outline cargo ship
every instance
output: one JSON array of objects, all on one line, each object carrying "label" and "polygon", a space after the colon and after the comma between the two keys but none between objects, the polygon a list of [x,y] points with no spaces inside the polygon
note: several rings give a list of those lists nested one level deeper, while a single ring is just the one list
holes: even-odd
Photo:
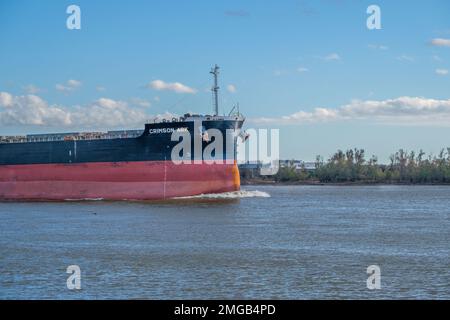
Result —
[{"label": "cargo ship", "polygon": [[[86,200],[93,199],[116,200],[157,200],[211,193],[220,193],[240,190],[240,179],[236,159],[236,146],[239,136],[244,139],[241,129],[245,119],[238,111],[227,115],[219,115],[217,77],[220,69],[216,66],[211,71],[214,77],[214,84],[212,88],[214,96],[214,113],[210,115],[187,114],[178,118],[156,120],[146,123],[142,130],[131,130],[99,132],[45,134],[9,137],[2,137],[0,141],[0,200],[41,201]],[[190,140],[184,142],[187,147],[176,153],[183,161],[174,161],[173,156],[174,150],[183,138],[174,139],[174,132]],[[222,135],[223,139],[217,139],[218,134]],[[215,143],[216,148],[210,148]]]}]

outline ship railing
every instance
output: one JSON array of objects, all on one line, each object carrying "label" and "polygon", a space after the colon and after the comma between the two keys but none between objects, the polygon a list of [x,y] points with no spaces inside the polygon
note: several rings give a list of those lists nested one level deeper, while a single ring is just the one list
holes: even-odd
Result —
[{"label": "ship railing", "polygon": [[42,142],[69,141],[96,140],[109,139],[132,138],[136,138],[143,134],[143,130],[137,130],[133,131],[113,132],[115,131],[107,132],[84,133],[78,134],[66,134],[46,135],[42,135],[34,136],[36,135],[22,136],[0,136],[0,144],[19,143]]},{"label": "ship railing", "polygon": [[18,143],[27,142],[26,136],[0,136],[0,142],[1,144],[12,143]]},{"label": "ship railing", "polygon": [[156,117],[148,120],[147,123],[171,123],[178,122],[182,122],[186,119],[184,117],[180,117],[164,118]]},{"label": "ship railing", "polygon": [[243,119],[242,115],[238,113],[236,113],[226,116],[214,115],[210,115],[188,114],[183,115],[185,116],[180,117],[164,118],[158,117],[152,118],[147,121],[148,124],[171,123],[190,121],[200,120],[203,121],[209,121],[232,120],[236,120]]}]

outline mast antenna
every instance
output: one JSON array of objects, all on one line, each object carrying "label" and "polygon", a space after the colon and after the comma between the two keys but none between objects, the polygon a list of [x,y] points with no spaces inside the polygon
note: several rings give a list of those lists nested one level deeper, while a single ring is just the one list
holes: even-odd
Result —
[{"label": "mast antenna", "polygon": [[218,93],[219,89],[218,82],[219,68],[217,64],[216,64],[214,68],[211,69],[210,73],[213,74],[214,78],[214,85],[211,89],[214,95],[214,115],[217,116],[218,116],[219,112],[218,99]]}]

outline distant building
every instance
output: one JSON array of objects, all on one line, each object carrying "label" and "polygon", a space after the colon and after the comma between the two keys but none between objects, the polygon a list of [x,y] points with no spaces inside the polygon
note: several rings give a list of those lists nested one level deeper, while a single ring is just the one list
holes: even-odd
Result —
[{"label": "distant building", "polygon": [[[291,167],[295,168],[296,171],[300,171],[304,170],[308,171],[312,171],[316,170],[316,166],[315,162],[307,162],[300,160],[280,160],[279,162],[280,168],[284,168]],[[258,161],[249,161],[243,162],[238,164],[240,172],[253,177],[260,175],[261,168],[264,167],[262,163]]]},{"label": "distant building", "polygon": [[248,170],[260,169],[262,165],[261,162],[257,161],[249,161],[245,162],[239,163],[238,164],[239,169],[250,169]]},{"label": "distant building", "polygon": [[260,174],[260,173],[262,165],[261,162],[257,161],[246,161],[248,162],[244,162],[238,163],[238,167],[241,175],[242,176],[246,178],[253,178],[261,175]]},{"label": "distant building", "polygon": [[280,160],[280,167],[282,168],[289,167],[293,167],[298,171],[304,170],[309,171],[313,171],[316,169],[316,165],[315,162],[307,162],[300,160]]}]

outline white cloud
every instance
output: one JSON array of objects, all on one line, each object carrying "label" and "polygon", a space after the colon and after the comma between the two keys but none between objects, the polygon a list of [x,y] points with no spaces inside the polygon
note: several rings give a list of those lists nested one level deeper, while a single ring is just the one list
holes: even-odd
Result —
[{"label": "white cloud", "polygon": [[326,61],[336,61],[341,60],[341,57],[336,53],[332,53],[328,55],[323,58]]},{"label": "white cloud", "polygon": [[450,39],[438,38],[436,38],[431,40],[431,44],[435,46],[441,46],[450,47]]},{"label": "white cloud", "polygon": [[68,80],[67,82],[68,86],[75,88],[79,87],[81,86],[81,82],[80,81],[71,79],[72,80]]},{"label": "white cloud", "polygon": [[36,94],[40,92],[42,90],[36,86],[32,84],[25,86],[24,89],[28,94]]},{"label": "white cloud", "polygon": [[129,104],[123,101],[118,101],[106,98],[101,98],[86,106],[77,106],[74,111],[65,109],[69,115],[71,120],[69,125],[74,126],[80,126],[88,128],[99,128],[97,127],[105,128],[128,127],[142,127],[148,117],[148,115],[140,109],[130,107]]},{"label": "white cloud", "polygon": [[151,107],[151,103],[148,101],[144,99],[138,98],[132,98],[130,101],[132,104],[140,107],[147,108]]},{"label": "white cloud", "polygon": [[253,119],[252,121],[258,123],[267,123],[290,124],[309,123],[349,120],[368,120],[383,123],[424,124],[441,124],[450,125],[450,99],[446,100],[430,99],[419,97],[406,97],[376,101],[378,100],[354,100],[350,103],[337,108],[316,108],[312,111],[300,111],[287,116],[276,118],[263,118]]},{"label": "white cloud", "polygon": [[65,86],[61,84],[56,84],[55,86],[56,90],[61,91],[69,91],[69,89]]},{"label": "white cloud", "polygon": [[[51,105],[38,96],[32,95],[14,96],[6,92],[0,92],[0,125],[34,125],[50,127],[62,127],[82,129],[97,129],[102,128],[106,129],[119,128],[139,128],[143,126],[151,116],[138,107],[133,107],[128,103],[124,101],[119,101],[107,98],[101,98],[89,104],[82,106],[67,107],[58,105]],[[170,114],[165,114],[159,117],[168,117]],[[175,117],[171,113],[170,118]]]},{"label": "white cloud", "polygon": [[227,91],[231,93],[236,93],[237,91],[236,87],[232,84],[228,84],[230,85],[227,85]]},{"label": "white cloud", "polygon": [[390,48],[384,45],[369,44],[368,47],[371,49],[376,49],[381,50],[385,51],[383,50],[387,50]]},{"label": "white cloud", "polygon": [[402,61],[410,62],[414,62],[416,60],[412,57],[407,55],[400,55],[402,56],[398,56],[397,59],[397,60]]},{"label": "white cloud", "polygon": [[449,71],[446,69],[436,69],[435,72],[437,75],[448,75]]},{"label": "white cloud", "polygon": [[4,97],[0,101],[0,123],[3,125],[44,125],[50,123],[56,123],[60,125],[65,126],[70,124],[70,114],[61,108],[62,107],[48,105],[43,99],[35,95],[14,96],[5,92],[0,93],[0,97]]},{"label": "white cloud", "polygon": [[434,61],[438,62],[442,62],[443,61],[441,57],[437,55],[433,55],[432,58]]},{"label": "white cloud", "polygon": [[168,83],[161,80],[154,80],[147,85],[148,88],[151,88],[160,91],[164,90],[173,91],[177,93],[183,93],[194,94],[198,91],[195,89],[178,82]]},{"label": "white cloud", "polygon": [[[299,67],[294,70],[282,69],[277,69],[273,71],[273,75],[277,77],[289,75],[296,71],[296,72],[300,73],[304,73],[309,71],[310,70],[305,67]],[[323,59],[325,59],[324,57]]]},{"label": "white cloud", "polygon": [[274,70],[273,75],[278,77],[281,76],[285,75],[288,73],[286,72],[288,71],[284,70],[276,69],[278,70]]},{"label": "white cloud", "polygon": [[12,106],[13,100],[13,96],[10,94],[6,92],[0,92],[0,107],[8,107]]},{"label": "white cloud", "polygon": [[235,17],[247,17],[251,14],[247,11],[241,10],[229,10],[225,11],[225,13],[226,16]]},{"label": "white cloud", "polygon": [[72,79],[70,79],[64,84],[56,84],[55,87],[57,91],[68,93],[73,91],[80,87],[82,84],[80,81]]},{"label": "white cloud", "polygon": [[96,86],[96,91],[98,92],[102,92],[106,91],[106,88],[103,86]]}]

